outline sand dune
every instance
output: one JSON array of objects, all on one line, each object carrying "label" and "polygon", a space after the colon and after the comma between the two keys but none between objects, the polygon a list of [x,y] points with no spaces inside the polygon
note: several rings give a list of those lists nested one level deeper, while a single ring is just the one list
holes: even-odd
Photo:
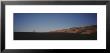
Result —
[{"label": "sand dune", "polygon": [[92,34],[97,32],[97,26],[96,25],[92,25],[90,26],[78,27],[76,27],[64,29],[52,31],[49,32],[62,32],[69,33],[73,33],[78,34],[76,33],[81,34]]}]

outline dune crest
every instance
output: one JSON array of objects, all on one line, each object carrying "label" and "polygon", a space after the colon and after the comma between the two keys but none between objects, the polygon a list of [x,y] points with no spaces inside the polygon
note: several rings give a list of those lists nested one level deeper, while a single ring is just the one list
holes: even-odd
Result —
[{"label": "dune crest", "polygon": [[92,34],[97,33],[97,25],[93,25],[89,26],[79,27],[76,27],[70,28],[57,30],[53,31],[49,31],[52,32],[60,32],[69,33],[82,34],[88,34],[88,35]]}]

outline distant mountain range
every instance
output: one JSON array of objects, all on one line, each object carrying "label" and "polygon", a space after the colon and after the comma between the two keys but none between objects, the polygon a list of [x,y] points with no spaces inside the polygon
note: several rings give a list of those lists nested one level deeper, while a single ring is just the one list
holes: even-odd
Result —
[{"label": "distant mountain range", "polygon": [[87,35],[92,34],[96,34],[97,32],[97,25],[92,25],[90,26],[79,27],[75,27],[64,29],[63,29],[52,31],[49,32],[61,32],[68,33],[81,34],[89,34]]}]

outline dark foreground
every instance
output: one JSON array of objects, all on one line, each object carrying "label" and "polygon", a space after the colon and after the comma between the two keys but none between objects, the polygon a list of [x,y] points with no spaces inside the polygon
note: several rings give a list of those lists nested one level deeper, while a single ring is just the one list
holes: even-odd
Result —
[{"label": "dark foreground", "polygon": [[51,32],[47,33],[49,32],[41,33],[27,32],[14,32],[14,40],[97,40],[97,34],[95,33],[96,34],[86,35],[79,34],[67,33],[61,33],[55,32]]}]

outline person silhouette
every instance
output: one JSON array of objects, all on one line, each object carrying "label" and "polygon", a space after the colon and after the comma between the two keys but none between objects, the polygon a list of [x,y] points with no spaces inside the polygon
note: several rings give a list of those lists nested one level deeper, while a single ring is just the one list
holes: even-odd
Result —
[{"label": "person silhouette", "polygon": [[34,30],[33,28],[33,32],[36,32],[35,28]]}]

